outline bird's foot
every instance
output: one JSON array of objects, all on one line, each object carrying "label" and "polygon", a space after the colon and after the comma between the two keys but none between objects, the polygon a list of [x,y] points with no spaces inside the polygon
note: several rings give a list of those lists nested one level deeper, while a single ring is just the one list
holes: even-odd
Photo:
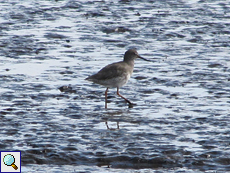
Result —
[{"label": "bird's foot", "polygon": [[131,108],[133,108],[136,104],[137,106],[137,104],[129,102],[129,103],[128,107]]}]

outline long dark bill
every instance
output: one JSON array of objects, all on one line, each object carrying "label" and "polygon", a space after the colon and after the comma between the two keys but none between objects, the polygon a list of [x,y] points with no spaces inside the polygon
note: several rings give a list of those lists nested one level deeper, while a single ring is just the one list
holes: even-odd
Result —
[{"label": "long dark bill", "polygon": [[147,59],[146,59],[140,56],[137,57],[146,61],[152,61]]}]

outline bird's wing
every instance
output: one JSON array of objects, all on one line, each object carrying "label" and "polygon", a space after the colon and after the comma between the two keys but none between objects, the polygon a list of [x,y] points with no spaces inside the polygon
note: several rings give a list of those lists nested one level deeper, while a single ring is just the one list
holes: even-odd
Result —
[{"label": "bird's wing", "polygon": [[108,65],[103,68],[97,73],[87,78],[90,80],[91,79],[101,80],[105,80],[117,77],[122,76],[123,72],[124,74],[126,70],[125,71],[126,67],[125,69],[126,64],[120,62],[116,62],[118,63],[115,63]]}]

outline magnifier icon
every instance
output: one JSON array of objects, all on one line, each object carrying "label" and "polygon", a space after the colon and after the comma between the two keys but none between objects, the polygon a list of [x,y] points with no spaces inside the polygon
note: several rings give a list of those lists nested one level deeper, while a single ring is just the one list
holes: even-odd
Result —
[{"label": "magnifier icon", "polygon": [[4,156],[3,160],[4,164],[8,166],[12,166],[16,171],[18,168],[15,164],[15,159],[13,155],[9,154],[8,154]]}]

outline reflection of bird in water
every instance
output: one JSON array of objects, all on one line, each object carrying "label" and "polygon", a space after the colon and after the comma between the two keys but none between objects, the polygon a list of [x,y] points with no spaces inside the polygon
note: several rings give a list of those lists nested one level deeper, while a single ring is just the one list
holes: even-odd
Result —
[{"label": "reflection of bird in water", "polygon": [[119,128],[119,122],[117,122],[117,128],[111,128],[108,126],[108,122],[106,121],[105,123],[107,127],[107,129],[112,130],[118,130]]}]

